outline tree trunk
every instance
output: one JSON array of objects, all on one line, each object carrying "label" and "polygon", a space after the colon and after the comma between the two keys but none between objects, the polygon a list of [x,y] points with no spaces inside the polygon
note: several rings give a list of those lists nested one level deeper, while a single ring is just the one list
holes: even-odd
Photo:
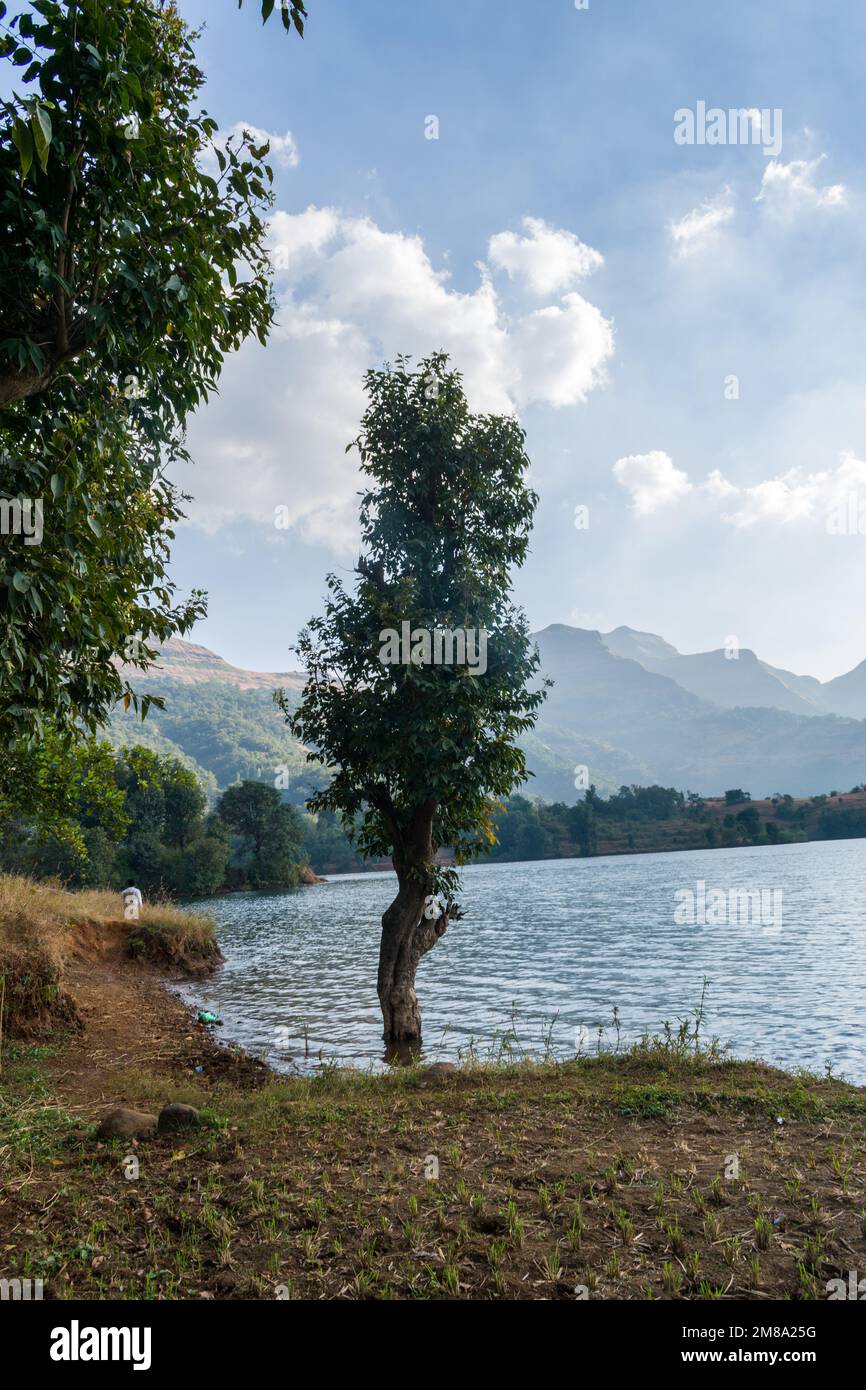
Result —
[{"label": "tree trunk", "polygon": [[433,840],[433,823],[437,802],[431,797],[414,808],[401,828],[389,801],[384,810],[394,834],[393,864],[398,878],[398,894],[383,916],[378,975],[378,994],[383,1015],[385,1042],[392,1046],[417,1048],[421,1040],[421,1015],[415,990],[415,976],[420,959],[442,938],[450,921],[463,916],[456,903],[451,902],[438,918],[431,921],[424,917],[424,899],[433,893],[435,881],[433,871],[437,846]]},{"label": "tree trunk", "polygon": [[427,921],[423,916],[424,899],[430,891],[429,885],[420,883],[415,879],[402,879],[397,896],[383,916],[378,975],[378,993],[384,1021],[384,1037],[387,1043],[416,1044],[421,1041],[421,1015],[415,988],[416,971],[422,956],[434,946],[446,929],[448,920],[447,913],[434,921]]}]

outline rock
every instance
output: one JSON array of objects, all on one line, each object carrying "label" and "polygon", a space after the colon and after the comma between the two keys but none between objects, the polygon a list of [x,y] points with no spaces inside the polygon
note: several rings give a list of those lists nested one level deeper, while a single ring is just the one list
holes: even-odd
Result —
[{"label": "rock", "polygon": [[158,1129],[160,1133],[172,1132],[199,1127],[200,1123],[199,1113],[197,1109],[189,1105],[178,1103],[170,1103],[163,1107],[158,1118]]},{"label": "rock", "polygon": [[425,1078],[436,1079],[447,1077],[456,1074],[460,1069],[454,1064],[446,1062],[437,1062],[427,1067],[422,1074]]},{"label": "rock", "polygon": [[157,1126],[157,1117],[151,1114],[119,1106],[106,1113],[99,1126],[96,1137],[101,1140],[116,1138],[132,1138],[153,1133]]}]

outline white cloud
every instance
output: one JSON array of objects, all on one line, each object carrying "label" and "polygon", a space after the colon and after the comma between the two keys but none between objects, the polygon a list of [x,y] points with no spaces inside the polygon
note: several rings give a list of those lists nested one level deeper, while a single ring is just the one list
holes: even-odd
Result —
[{"label": "white cloud", "polygon": [[535,401],[544,401],[555,406],[565,406],[584,401],[591,390],[606,382],[605,364],[613,352],[614,337],[612,323],[593,305],[575,291],[564,297],[562,304],[542,308],[514,322],[510,334],[513,358],[519,365],[519,377],[512,388],[517,405],[527,405]]},{"label": "white cloud", "polygon": [[483,266],[475,289],[460,292],[451,286],[448,273],[433,267],[420,237],[385,231],[368,218],[345,217],[337,209],[311,207],[297,214],[276,212],[268,230],[276,266],[277,326],[266,349],[249,342],[226,365],[219,395],[194,419],[189,444],[198,466],[187,486],[196,499],[189,509],[191,521],[212,530],[238,517],[272,523],[275,506],[287,506],[291,522],[304,537],[347,553],[356,542],[357,455],[345,455],[345,443],[356,435],[364,407],[363,376],[366,369],[407,351],[416,359],[443,348],[463,375],[473,410],[511,413],[533,404],[560,407],[579,403],[605,380],[605,365],[613,351],[613,326],[598,309],[575,291],[530,313],[514,312]]},{"label": "white cloud", "polygon": [[278,210],[271,219],[268,228],[268,242],[276,271],[284,273],[283,284],[293,283],[318,260],[329,243],[333,241],[340,229],[340,216],[334,208],[317,208],[311,204],[303,213],[289,214]]},{"label": "white cloud", "polygon": [[613,474],[622,487],[630,493],[634,511],[639,515],[646,515],[681,498],[692,490],[692,486],[684,472],[676,468],[668,454],[662,451],[653,451],[646,454],[626,456],[617,460],[613,467]]},{"label": "white cloud", "polygon": [[708,474],[707,479],[703,486],[704,490],[712,496],[718,498],[728,497],[737,493],[738,489],[723,477],[719,469],[714,469]]},{"label": "white cloud", "polygon": [[[842,453],[837,468],[812,473],[796,467],[751,485],[739,486],[724,477],[719,469],[711,470],[698,492],[718,506],[720,520],[739,530],[759,525],[784,525],[805,520],[824,520],[833,511],[843,512],[853,497],[861,508],[866,508],[866,463],[850,452]],[[618,460],[613,469],[617,481],[630,492],[636,514],[645,515],[695,490],[686,474],[675,468],[667,453],[656,451],[646,455],[631,456]]]},{"label": "white cloud", "polygon": [[734,199],[730,186],[725,186],[714,199],[707,199],[681,219],[672,221],[668,229],[680,257],[688,257],[702,250],[715,240],[721,228],[734,219]]},{"label": "white cloud", "polygon": [[844,205],[847,201],[847,189],[841,184],[818,186],[815,178],[816,172],[827,156],[823,154],[812,160],[796,160],[786,164],[773,159],[765,168],[759,193],[755,201],[764,201],[777,210],[790,212],[798,206],[824,209]]},{"label": "white cloud", "polygon": [[811,512],[819,491],[819,481],[811,476],[803,478],[796,469],[741,490],[735,490],[740,502],[737,511],[722,513],[723,520],[737,527],[747,527],[763,522],[779,522],[784,523],[808,516]]},{"label": "white cloud", "polygon": [[[811,473],[795,468],[775,477],[744,488],[738,488],[722,479],[717,469],[708,480],[716,497],[737,498],[736,510],[723,512],[721,519],[734,527],[745,528],[764,523],[785,524],[806,519],[824,519],[830,510],[844,505],[847,499],[860,489],[860,496],[866,500],[866,464],[850,452],[842,454],[837,469]],[[724,491],[717,485],[723,483]]]},{"label": "white cloud", "polygon": [[583,243],[571,232],[551,227],[541,219],[524,217],[522,224],[528,235],[522,237],[511,231],[501,232],[491,237],[488,250],[489,259],[494,267],[506,271],[511,279],[523,279],[534,293],[544,296],[568,289],[603,265],[603,257],[598,251]]}]

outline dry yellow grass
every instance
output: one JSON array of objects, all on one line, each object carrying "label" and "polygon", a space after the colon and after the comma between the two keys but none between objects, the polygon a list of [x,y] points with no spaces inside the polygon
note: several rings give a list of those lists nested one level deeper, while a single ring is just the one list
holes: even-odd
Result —
[{"label": "dry yellow grass", "polygon": [[[18,876],[0,875],[0,941],[31,945],[37,941],[49,946],[67,933],[69,928],[85,923],[100,925],[124,922],[121,898],[118,892],[103,890],[68,891],[57,881],[36,881]],[[139,922],[146,927],[192,938],[212,937],[214,924],[211,918],[186,912],[165,901],[144,902]]]}]

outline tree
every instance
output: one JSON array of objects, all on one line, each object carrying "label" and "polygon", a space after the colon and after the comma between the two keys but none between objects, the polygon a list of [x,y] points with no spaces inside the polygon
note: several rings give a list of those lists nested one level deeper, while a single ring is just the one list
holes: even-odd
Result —
[{"label": "tree", "polygon": [[139,745],[115,754],[108,743],[91,740],[59,740],[51,734],[29,757],[13,767],[17,778],[14,801],[0,793],[0,870],[39,877],[58,876],[72,886],[119,886],[131,875],[144,889],[189,894],[211,893],[225,884],[229,855],[229,831],[217,816],[203,816],[207,802],[192,772],[172,757],[162,757]]},{"label": "tree", "polygon": [[518,861],[544,858],[545,836],[539,816],[537,805],[524,796],[516,795],[510,797],[502,809],[497,811],[495,818],[496,845],[491,850],[491,857],[495,859]]},{"label": "tree", "polygon": [[573,840],[579,845],[581,856],[586,857],[596,854],[597,842],[597,835],[592,805],[588,806],[585,802],[578,802],[569,809],[567,816],[567,826]]},{"label": "tree", "polygon": [[249,861],[244,867],[244,880],[256,886],[292,886],[297,880],[297,866],[303,840],[303,826],[294,808],[283,800],[276,788],[260,782],[244,781],[227,788],[218,802],[217,813],[242,841],[243,851]]},{"label": "tree", "polygon": [[118,756],[115,769],[115,778],[124,795],[124,803],[130,826],[130,834],[135,837],[151,835],[157,839],[162,839],[165,822],[165,795],[162,782],[161,760],[157,754],[141,746],[136,746],[122,751]]},{"label": "tree", "polygon": [[760,817],[757,808],[753,805],[749,805],[735,816],[736,822],[741,828],[744,835],[750,840],[754,840],[760,833]]},{"label": "tree", "polygon": [[[386,1041],[417,1044],[422,1027],[414,980],[419,962],[461,914],[454,898],[459,876],[436,863],[439,847],[454,846],[458,864],[467,862],[493,842],[495,807],[526,777],[525,759],[515,740],[532,726],[545,690],[530,687],[540,664],[523,616],[510,600],[510,569],[525,559],[537,497],[525,484],[524,433],[512,417],[470,415],[459,373],[447,370],[447,356],[437,353],[412,370],[407,359],[365,376],[369,402],[356,443],[368,488],[362,495],[360,513],[364,552],[357,563],[354,593],[331,574],[324,614],[312,620],[298,641],[308,680],[295,713],[278,694],[293,732],[332,773],[332,781],[307,802],[313,811],[336,811],[366,857],[391,856],[398,881],[398,893],[383,916],[377,985]],[[459,636],[472,633],[478,655],[485,633],[486,669],[459,660]],[[419,633],[411,661],[395,663],[394,636]],[[446,900],[439,915],[427,899],[441,892]],[[450,634],[452,663],[437,660]]]},{"label": "tree", "polygon": [[164,760],[162,770],[162,786],[164,798],[164,838],[167,844],[184,850],[200,832],[202,819],[207,805],[206,798],[194,773],[175,760]]},{"label": "tree", "polygon": [[363,868],[362,863],[333,812],[322,812],[317,817],[305,816],[303,822],[304,848],[312,868],[317,872],[344,873]]},{"label": "tree", "polygon": [[[151,699],[139,698],[117,668],[119,658],[142,670],[152,658],[152,646],[189,627],[205,611],[204,596],[197,592],[178,604],[166,570],[174,525],[181,514],[181,495],[163,476],[158,446],[130,433],[127,402],[106,392],[104,401],[91,412],[66,397],[75,393],[56,386],[36,403],[23,402],[0,413],[0,466],[3,492],[20,507],[22,498],[36,501],[46,534],[35,544],[25,532],[4,535],[0,555],[0,742],[5,750],[20,740],[23,758],[52,729],[62,735],[83,727],[94,733],[121,699],[146,713]],[[0,766],[0,785],[7,768]]]},{"label": "tree", "polygon": [[823,810],[816,827],[815,838],[823,840],[829,839],[861,838],[866,836],[866,807],[850,807],[841,810],[837,809]]},{"label": "tree", "polygon": [[169,547],[185,498],[166,478],[165,469],[186,458],[182,430],[189,415],[216,387],[225,357],[252,333],[264,343],[274,316],[264,217],[271,203],[267,148],[246,134],[237,141],[218,141],[216,123],[197,105],[204,78],[197,65],[190,35],[169,0],[29,0],[29,10],[11,17],[0,35],[0,55],[21,73],[19,89],[0,105],[0,453],[5,524],[0,572],[0,673],[3,683],[0,736],[6,748],[19,737],[32,747],[48,729],[98,728],[119,699],[137,704],[137,694],[117,670],[118,659],[145,671],[158,644],[189,627],[205,610],[201,593],[177,605],[167,571]]},{"label": "tree", "polygon": [[207,817],[204,822],[201,836],[178,856],[177,890],[187,896],[209,894],[219,890],[225,883],[230,851],[228,826],[215,814]]},{"label": "tree", "polygon": [[121,751],[116,758],[115,779],[122,791],[129,829],[121,849],[121,863],[142,887],[190,894],[211,892],[223,885],[228,861],[228,838],[223,825],[214,817],[205,818],[206,798],[194,774],[174,758],[160,756],[140,745]]}]

